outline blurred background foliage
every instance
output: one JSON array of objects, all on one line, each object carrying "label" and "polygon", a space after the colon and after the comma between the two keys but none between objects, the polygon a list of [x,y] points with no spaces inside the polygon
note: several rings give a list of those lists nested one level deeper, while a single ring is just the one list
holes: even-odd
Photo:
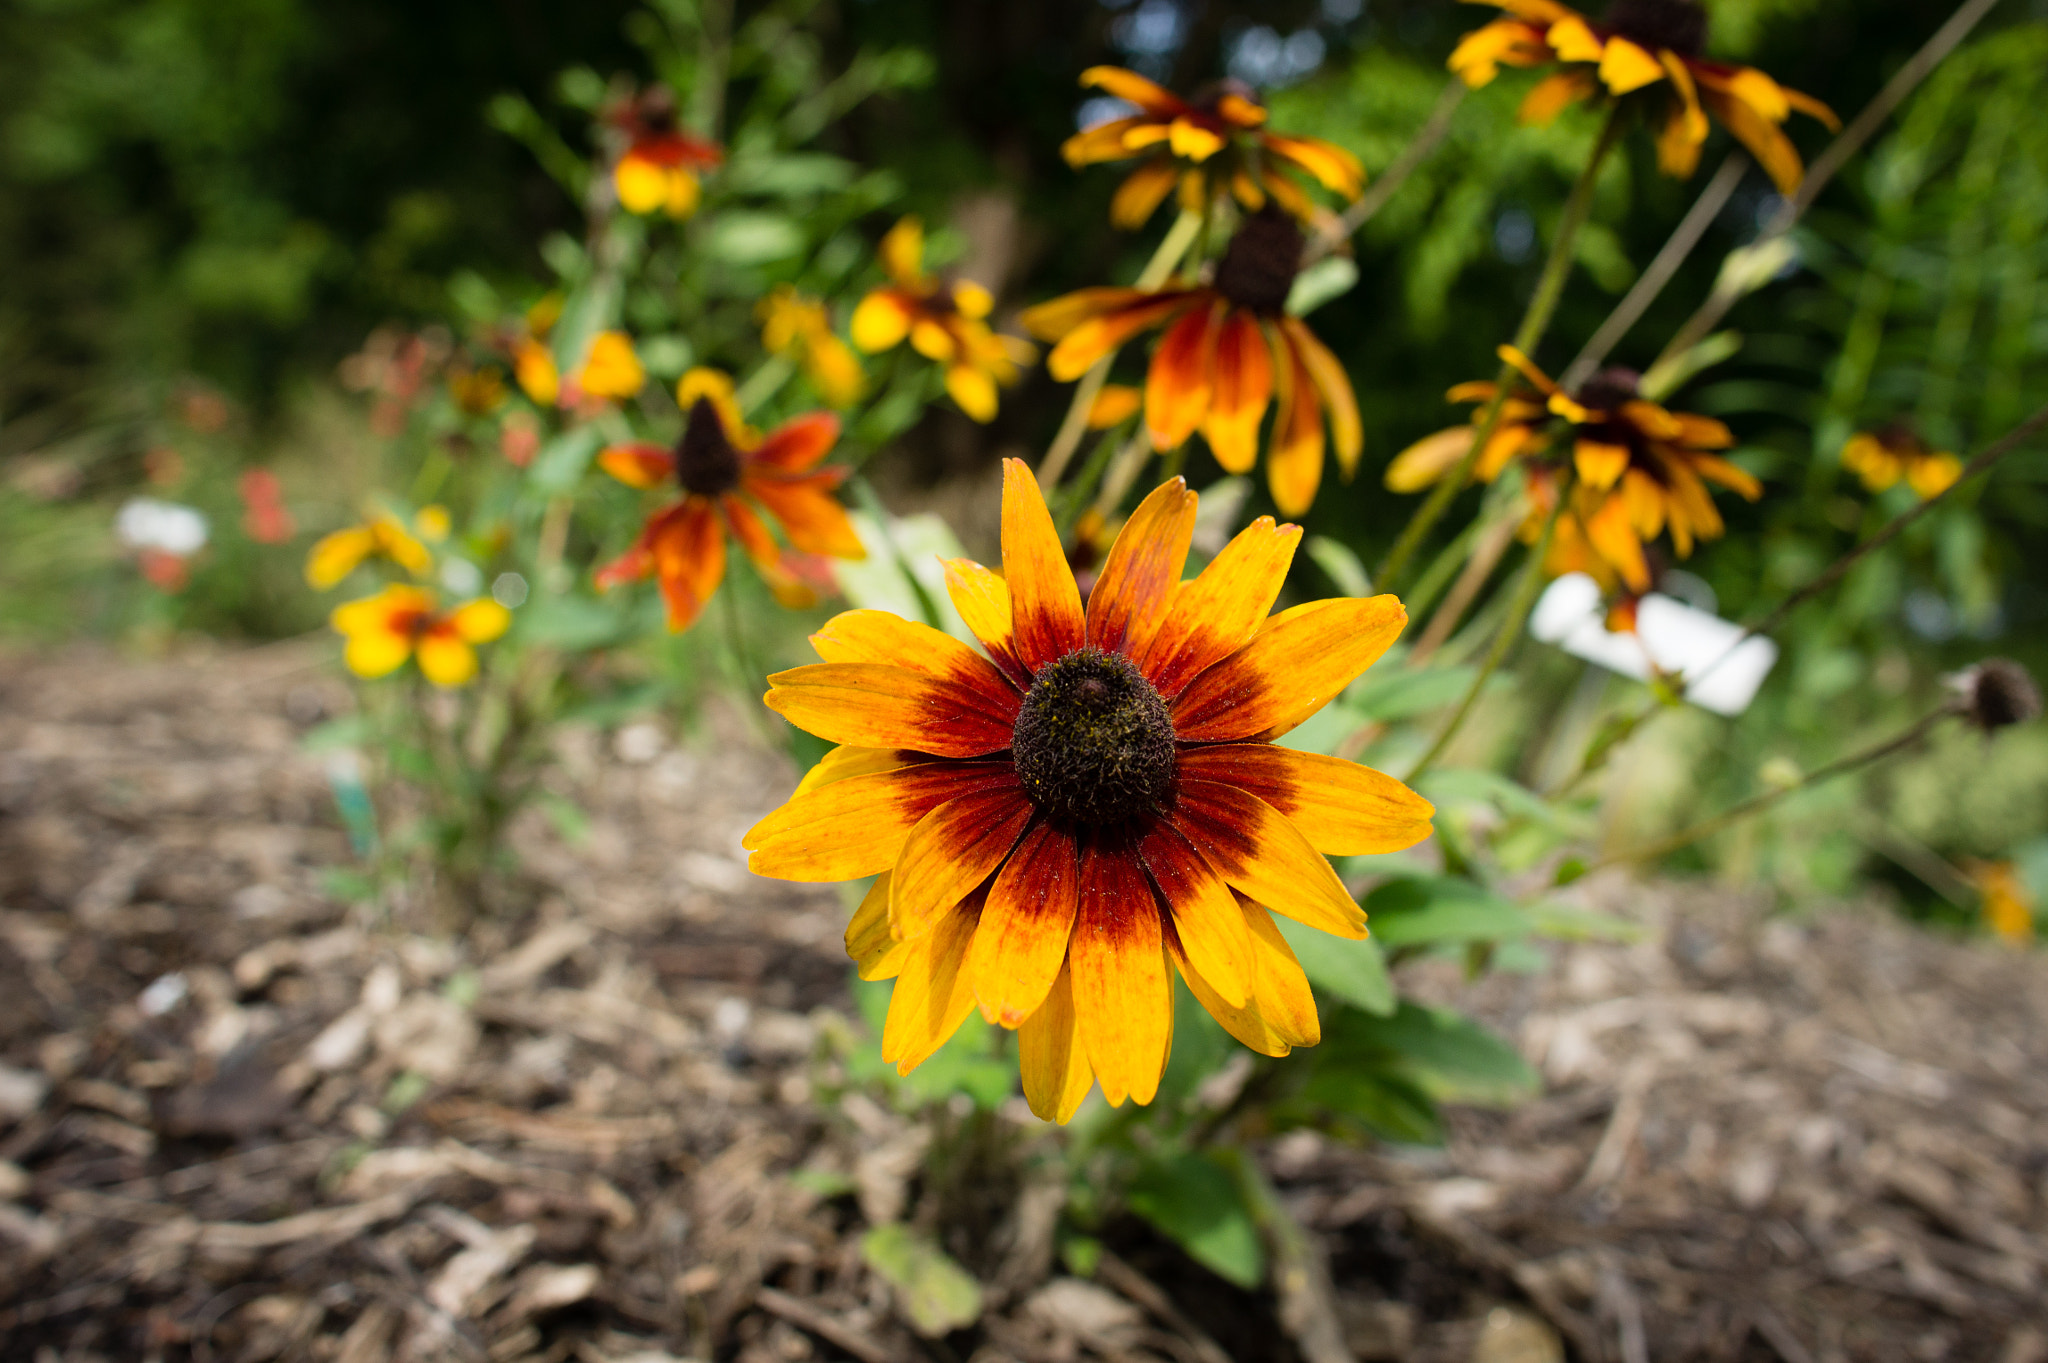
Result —
[{"label": "blurred background foliage", "polygon": [[[573,254],[581,211],[568,189],[591,146],[591,113],[615,76],[670,79],[690,110],[690,72],[649,69],[662,14],[625,1],[327,5],[293,0],[15,0],[0,18],[0,632],[41,638],[146,627],[276,637],[317,627],[321,608],[297,584],[297,550],[217,536],[188,589],[173,599],[141,585],[105,530],[118,500],[155,482],[231,527],[238,471],[274,466],[307,526],[340,524],[372,485],[378,444],[334,375],[373,327],[444,324],[525,299]],[[758,87],[812,88],[822,71],[850,73],[813,99],[762,102],[799,122],[842,220],[805,223],[807,258],[722,267],[705,288],[732,303],[697,339],[750,327],[749,300],[783,279],[843,295],[896,213],[921,212],[1009,311],[1072,287],[1132,277],[1152,243],[1108,228],[1114,171],[1074,174],[1057,155],[1062,138],[1103,114],[1074,79],[1099,61],[1133,66],[1184,90],[1228,74],[1266,90],[1276,126],[1332,138],[1382,169],[1425,121],[1445,87],[1444,56],[1488,11],[1436,0],[1049,0],[1029,5],[903,0],[749,0],[737,15],[787,23],[771,62],[732,74],[735,109]],[[1729,316],[1742,347],[1673,400],[1730,421],[1767,496],[1724,505],[1731,532],[1687,562],[1687,592],[1731,618],[1758,614],[1912,499],[1905,486],[1871,495],[1839,466],[1849,433],[1910,416],[1936,444],[1968,455],[2038,402],[2048,353],[2048,121],[2036,93],[2048,43],[2048,4],[2008,0],[1822,196],[1780,278]],[[2048,458],[2022,452],[1794,618],[1771,686],[1739,722],[1672,710],[1645,728],[1602,805],[1610,842],[1648,837],[1750,790],[1773,762],[1810,767],[1926,705],[1944,671],[1993,650],[2048,671],[2048,609],[2038,559],[2048,521]],[[1324,489],[1307,526],[1374,564],[1413,507],[1377,482],[1394,451],[1457,418],[1443,389],[1488,372],[1533,283],[1552,218],[1597,126],[1583,111],[1540,131],[1513,124],[1525,79],[1505,79],[1465,100],[1448,141],[1355,241],[1359,282],[1315,315],[1358,386],[1368,441],[1360,478]],[[1845,890],[1874,871],[1927,911],[1963,913],[1971,899],[1938,886],[1925,860],[2004,855],[2048,834],[2048,743],[2037,728],[2010,736],[1992,758],[1962,734],[1872,781],[1802,795],[1775,817],[1689,855],[1797,889]],[[1924,0],[1711,0],[1714,54],[1752,62],[1851,115],[1947,15]],[[1658,176],[1646,138],[1611,162],[1544,365],[1558,371],[1655,251],[1699,189]],[[1042,451],[1066,397],[1039,369],[984,428],[942,405],[876,455],[871,472],[892,501],[950,510],[946,487],[986,491],[998,454]],[[1462,761],[1526,752],[1513,777],[1541,787],[1563,749],[1527,735],[1579,732],[1639,688],[1529,646],[1515,683],[1461,742]],[[1676,279],[1614,357],[1645,366],[1776,202],[1754,170]],[[954,518],[970,550],[988,551],[986,515]],[[719,128],[744,176],[749,129]],[[1198,488],[1219,474],[1201,455],[1189,469]]]}]

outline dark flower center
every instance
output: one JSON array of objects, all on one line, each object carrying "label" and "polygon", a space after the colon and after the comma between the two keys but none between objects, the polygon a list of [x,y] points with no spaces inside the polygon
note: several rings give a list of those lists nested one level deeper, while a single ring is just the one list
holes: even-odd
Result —
[{"label": "dark flower center", "polygon": [[1256,91],[1244,81],[1234,78],[1225,78],[1199,86],[1187,100],[1188,105],[1197,110],[1213,114],[1226,96],[1236,96],[1254,106],[1260,106],[1261,102]]},{"label": "dark flower center", "polygon": [[1957,682],[1961,695],[1961,709],[1967,719],[1988,734],[2001,728],[2030,722],[2042,713],[2043,704],[2040,689],[2024,666],[2009,659],[1990,657],[1960,675]]},{"label": "dark flower center", "polygon": [[1885,450],[1896,455],[1913,456],[1924,456],[1929,450],[1913,423],[1905,419],[1893,419],[1876,432],[1877,440]]},{"label": "dark flower center", "polygon": [[1620,366],[1613,366],[1597,372],[1582,385],[1576,395],[1577,401],[1589,408],[1612,413],[1626,403],[1639,397],[1640,377],[1639,372]]},{"label": "dark flower center", "polygon": [[708,397],[699,397],[691,409],[684,432],[674,450],[675,471],[678,481],[687,492],[715,497],[733,489],[740,482],[741,458],[728,437],[716,407]]},{"label": "dark flower center", "polygon": [[1683,57],[1698,57],[1705,48],[1708,17],[1703,7],[1693,0],[1614,0],[1604,18],[1604,25],[1613,32],[1651,51],[1669,49]]},{"label": "dark flower center", "polygon": [[1270,205],[1247,218],[1229,243],[1214,276],[1213,287],[1233,304],[1271,316],[1282,311],[1300,267],[1305,237],[1290,215]]},{"label": "dark flower center", "polygon": [[1086,647],[1041,668],[1022,705],[1013,735],[1013,762],[1027,794],[1038,808],[1059,822],[1085,827],[1122,825],[1158,809],[1170,790],[1176,767],[1174,729],[1162,696],[1126,656]]}]

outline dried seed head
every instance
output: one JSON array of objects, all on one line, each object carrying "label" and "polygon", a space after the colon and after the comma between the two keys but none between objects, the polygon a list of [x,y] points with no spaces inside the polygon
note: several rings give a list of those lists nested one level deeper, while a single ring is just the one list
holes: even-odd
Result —
[{"label": "dried seed head", "polygon": [[2042,713],[2043,703],[2040,689],[2026,668],[2009,659],[1991,657],[1951,677],[1950,684],[1957,694],[1957,709],[1967,721],[1989,734],[2001,728],[2032,721]]},{"label": "dried seed head", "polygon": [[1300,267],[1305,237],[1291,216],[1270,205],[1246,218],[1230,242],[1214,276],[1214,288],[1232,303],[1264,315],[1278,315],[1283,309]]},{"label": "dried seed head", "polygon": [[674,451],[675,469],[679,483],[688,492],[714,497],[735,488],[740,481],[741,461],[726,432],[716,407],[708,397],[699,397],[690,411],[684,432]]},{"label": "dried seed head", "polygon": [[1708,17],[1704,9],[1694,0],[1614,0],[1604,17],[1604,27],[1652,52],[1666,48],[1684,57],[1698,57],[1706,45]]},{"label": "dried seed head", "polygon": [[1023,703],[1014,729],[1013,752],[1016,771],[1032,801],[1054,819],[1083,828],[1115,827],[1157,809],[1170,789],[1176,766],[1174,731],[1163,697],[1126,656],[1086,647],[1041,668]]}]

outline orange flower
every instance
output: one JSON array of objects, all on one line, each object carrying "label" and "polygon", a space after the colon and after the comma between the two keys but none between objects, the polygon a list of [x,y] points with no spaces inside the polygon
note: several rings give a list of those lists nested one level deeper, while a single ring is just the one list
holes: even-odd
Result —
[{"label": "orange flower", "polygon": [[603,330],[592,337],[582,363],[569,377],[569,385],[578,393],[588,398],[622,400],[636,396],[645,384],[646,372],[627,334],[617,330]]},{"label": "orange flower", "polygon": [[613,167],[613,184],[620,204],[635,215],[664,210],[672,217],[685,218],[697,209],[701,189],[695,171],[721,165],[724,153],[716,143],[695,138],[678,130],[673,94],[666,87],[656,86],[614,106],[606,115],[607,121],[626,135],[629,143]]},{"label": "orange flower", "polygon": [[472,645],[496,639],[511,625],[510,611],[494,600],[483,597],[446,612],[438,610],[435,595],[426,589],[400,584],[388,586],[373,596],[338,606],[331,616],[332,627],[346,637],[345,661],[349,669],[365,679],[379,678],[398,669],[416,653],[422,673],[437,687],[465,685],[477,672],[477,660]]},{"label": "orange flower", "polygon": [[977,1005],[988,1020],[1019,1031],[1023,1091],[1039,1116],[1066,1122],[1096,1081],[1111,1104],[1152,1099],[1171,1043],[1174,970],[1234,1037],[1268,1056],[1320,1039],[1313,997],[1271,914],[1276,912],[1352,940],[1365,936],[1364,916],[1324,856],[1391,852],[1428,837],[1433,807],[1393,779],[1355,764],[1273,745],[1365,670],[1400,633],[1406,614],[1394,597],[1314,602],[1268,617],[1301,533],[1262,517],[1237,536],[1194,581],[1180,582],[1198,501],[1179,478],[1160,487],[1132,514],[1084,606],[1041,494],[1025,464],[1005,461],[1002,575],[963,559],[946,563],[949,593],[987,656],[940,632],[877,610],[843,613],[812,638],[824,663],[772,675],[765,703],[797,725],[837,744],[784,805],[746,834],[755,873],[806,882],[880,876],[848,927],[848,948],[865,978],[896,978],[881,1053],[905,1074],[936,1052]]},{"label": "orange flower", "polygon": [[2035,930],[2033,897],[2010,860],[1990,863],[1974,862],[1967,867],[1970,878],[1982,897],[1982,915],[1985,925],[1992,933],[2010,943],[2022,944],[2032,939]]},{"label": "orange flower", "polygon": [[1449,67],[1474,89],[1493,81],[1501,66],[1528,67],[1560,63],[1563,67],[1532,88],[1520,109],[1523,122],[1545,125],[1570,104],[1607,94],[1618,98],[1644,90],[1656,93],[1663,122],[1658,138],[1659,166],[1668,174],[1683,179],[1693,174],[1709,130],[1709,111],[1750,150],[1786,196],[1795,192],[1804,176],[1802,159],[1780,128],[1795,108],[1838,130],[1839,122],[1827,105],[1781,85],[1759,70],[1704,60],[1708,16],[1696,0],[1614,0],[1600,24],[1553,0],[1466,0],[1494,5],[1510,14],[1466,35],[1449,59]]},{"label": "orange flower", "polygon": [[[1497,353],[1520,370],[1528,384],[1504,398],[1500,420],[1474,468],[1474,477],[1491,482],[1517,457],[1527,461],[1532,509],[1523,537],[1533,542],[1554,501],[1558,470],[1542,458],[1570,437],[1569,454],[1576,476],[1572,501],[1559,519],[1550,554],[1550,572],[1587,571],[1610,587],[1617,576],[1635,593],[1646,591],[1652,583],[1642,544],[1668,528],[1680,557],[1689,557],[1695,541],[1720,537],[1725,527],[1704,484],[1712,481],[1756,501],[1762,487],[1752,475],[1713,453],[1735,444],[1725,424],[1709,417],[1671,412],[1638,396],[1638,374],[1614,367],[1595,375],[1574,395],[1567,395],[1521,352],[1503,345]],[[1461,461],[1477,433],[1474,424],[1441,431],[1407,448],[1390,465],[1384,479],[1391,491],[1412,492],[1443,478]],[[1449,400],[1490,403],[1497,392],[1492,382],[1472,382],[1450,389]]]},{"label": "orange flower", "polygon": [[1875,432],[1859,432],[1846,443],[1840,456],[1843,465],[1858,476],[1867,490],[1874,493],[1886,491],[1903,478],[1923,501],[1939,495],[1955,483],[1962,473],[1962,462],[1951,452],[1931,450],[1912,427],[1904,422],[1894,422]]},{"label": "orange flower", "polygon": [[920,355],[946,366],[946,392],[973,419],[986,424],[998,410],[998,387],[1014,386],[1021,377],[1019,365],[1031,363],[1037,352],[1027,341],[994,333],[985,320],[995,303],[987,288],[967,280],[946,281],[926,273],[923,266],[924,238],[920,219],[906,216],[884,236],[877,254],[891,283],[872,290],[857,307],[850,324],[853,344],[867,354],[889,350],[907,338]]},{"label": "orange flower", "polygon": [[725,564],[725,535],[729,531],[785,606],[811,605],[816,596],[789,565],[754,505],[758,504],[780,522],[797,551],[857,560],[866,554],[843,509],[830,495],[846,475],[844,470],[814,468],[837,442],[839,418],[823,411],[796,417],[765,437],[742,422],[730,377],[701,367],[683,375],[677,396],[687,415],[684,433],[671,449],[644,442],[609,447],[599,454],[602,469],[634,488],[652,489],[674,479],[685,495],[649,516],[639,537],[626,553],[596,573],[600,588],[656,576],[668,605],[669,629],[681,632],[694,622],[722,580]]},{"label": "orange flower", "polygon": [[1145,425],[1154,448],[1169,451],[1200,430],[1221,466],[1233,473],[1247,472],[1256,460],[1260,428],[1269,403],[1278,400],[1267,470],[1273,497],[1283,515],[1303,515],[1313,502],[1323,470],[1325,405],[1340,467],[1347,477],[1355,467],[1364,443],[1355,395],[1342,366],[1302,320],[1284,313],[1305,240],[1292,218],[1269,207],[1247,218],[1227,248],[1210,284],[1149,289],[1109,287],[1082,290],[1026,310],[1022,321],[1035,336],[1058,343],[1047,360],[1052,377],[1063,382],[1075,380],[1138,333],[1156,326],[1165,333],[1154,351],[1145,385]]},{"label": "orange flower", "polygon": [[1290,172],[1302,172],[1349,201],[1361,193],[1367,177],[1355,155],[1323,139],[1263,132],[1268,113],[1250,88],[1232,79],[1213,84],[1187,102],[1138,73],[1112,66],[1097,66],[1081,74],[1081,85],[1098,88],[1138,106],[1138,113],[1091,127],[1067,139],[1061,152],[1073,168],[1144,155],[1144,161],[1121,185],[1110,207],[1113,225],[1127,230],[1142,227],[1176,185],[1184,209],[1201,212],[1213,201],[1230,195],[1251,212],[1263,208],[1269,198],[1307,224],[1328,213],[1316,206]]},{"label": "orange flower", "polygon": [[535,302],[524,314],[523,331],[510,341],[513,357],[515,381],[532,402],[543,407],[553,406],[559,400],[561,384],[559,369],[551,351],[545,342],[565,304],[561,294],[551,291]]},{"label": "orange flower", "polygon": [[858,401],[866,380],[858,357],[831,329],[830,318],[823,301],[804,297],[787,283],[776,286],[756,307],[756,317],[761,321],[763,346],[771,353],[796,357],[816,390],[835,408],[848,408]]}]

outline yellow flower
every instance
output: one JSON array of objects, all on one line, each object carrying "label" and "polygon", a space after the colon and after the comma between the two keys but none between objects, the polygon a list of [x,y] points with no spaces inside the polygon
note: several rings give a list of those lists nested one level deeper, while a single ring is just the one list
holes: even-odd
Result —
[{"label": "yellow flower", "polygon": [[2032,939],[2035,931],[2033,897],[2009,860],[1992,863],[1977,863],[1970,867],[1971,878],[1982,896],[1982,912],[1985,925],[1991,932],[2010,943],[2023,943]]},{"label": "yellow flower", "polygon": [[1962,462],[1950,452],[1930,450],[1912,427],[1904,422],[1895,422],[1875,432],[1859,432],[1845,444],[1840,458],[1845,468],[1856,474],[1869,492],[1882,493],[1903,479],[1923,501],[1942,494],[1961,476]]},{"label": "yellow flower", "polygon": [[515,381],[530,400],[542,407],[554,406],[560,396],[560,376],[557,364],[544,341],[561,315],[565,298],[557,291],[550,291],[530,306],[524,317],[525,334],[513,343]]},{"label": "yellow flower", "polygon": [[920,220],[906,216],[884,236],[878,255],[891,283],[872,290],[857,307],[851,322],[852,343],[867,354],[891,349],[906,338],[921,355],[946,366],[946,390],[963,411],[979,423],[993,420],[998,408],[998,387],[1014,386],[1021,377],[1020,366],[1035,360],[1036,350],[1027,341],[995,333],[985,321],[995,300],[986,288],[966,280],[944,281],[925,272],[923,265],[924,238]]},{"label": "yellow flower", "polygon": [[628,144],[613,168],[613,186],[621,205],[635,215],[663,210],[678,219],[695,212],[701,193],[695,170],[717,167],[724,160],[721,146],[679,131],[674,97],[668,87],[657,85],[614,102],[605,112],[605,121],[624,134]]},{"label": "yellow flower", "polygon": [[452,529],[451,517],[445,506],[434,504],[421,509],[414,517],[413,528],[425,540],[432,543],[439,543],[447,539]]},{"label": "yellow flower", "polygon": [[373,596],[339,606],[331,615],[331,626],[346,638],[344,659],[349,669],[365,679],[387,676],[416,654],[422,674],[436,686],[453,687],[468,683],[478,670],[473,645],[499,638],[510,625],[510,611],[494,600],[482,597],[445,612],[438,611],[434,594],[422,588],[392,584]]},{"label": "yellow flower", "polygon": [[646,373],[626,333],[614,329],[597,332],[592,339],[582,365],[571,377],[574,384],[586,395],[597,398],[626,399],[637,395],[646,382]]},{"label": "yellow flower", "polygon": [[1087,426],[1094,430],[1105,430],[1120,424],[1137,413],[1143,403],[1144,392],[1136,386],[1117,384],[1105,384],[1094,399],[1087,417]]},{"label": "yellow flower", "polygon": [[320,539],[309,552],[305,568],[306,581],[316,589],[325,590],[338,584],[367,559],[381,556],[389,559],[416,577],[425,575],[432,568],[432,557],[426,546],[413,536],[396,516],[381,512],[363,524],[336,531]]},{"label": "yellow flower", "polygon": [[1762,71],[1704,59],[1708,15],[1695,0],[1615,0],[1598,24],[1555,0],[1466,0],[1498,7],[1510,14],[1464,36],[1447,65],[1474,89],[1492,82],[1501,66],[1528,67],[1557,63],[1562,68],[1532,88],[1521,107],[1522,122],[1545,125],[1572,103],[1645,91],[1658,95],[1663,124],[1657,141],[1660,169],[1680,179],[1693,174],[1709,130],[1709,111],[1748,148],[1786,196],[1797,190],[1804,173],[1800,156],[1780,127],[1795,109],[1837,130],[1840,122],[1825,104],[1778,84]]},{"label": "yellow flower", "polygon": [[789,284],[778,285],[757,307],[756,314],[762,325],[763,347],[775,354],[795,354],[813,385],[831,406],[843,408],[852,406],[859,398],[866,382],[861,363],[850,347],[831,330],[828,313],[823,302],[803,297]]}]

